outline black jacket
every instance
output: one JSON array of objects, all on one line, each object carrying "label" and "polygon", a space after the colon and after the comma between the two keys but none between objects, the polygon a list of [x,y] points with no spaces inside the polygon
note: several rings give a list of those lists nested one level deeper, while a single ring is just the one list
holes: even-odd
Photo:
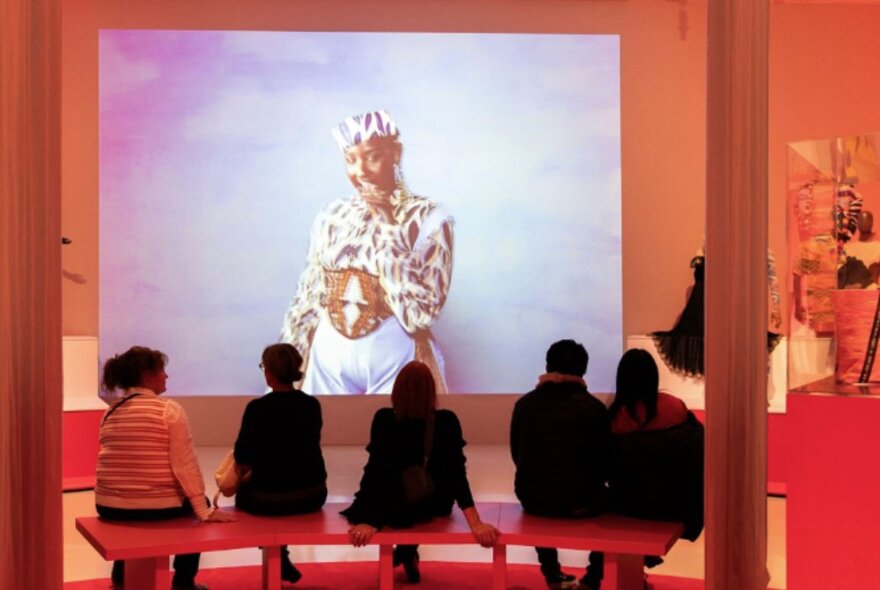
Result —
[{"label": "black jacket", "polygon": [[404,527],[439,516],[450,514],[454,501],[463,509],[473,506],[474,502],[467,478],[463,449],[465,445],[459,420],[450,410],[436,410],[432,450],[426,467],[434,484],[434,494],[420,505],[409,505],[404,500],[401,474],[406,467],[423,463],[426,421],[422,420],[396,418],[391,407],[377,410],[372,422],[370,440],[367,449],[369,457],[353,504],[342,512],[352,524],[366,523],[379,529],[383,526]]},{"label": "black jacket", "polygon": [[606,484],[610,442],[610,423],[606,406],[589,393],[584,385],[572,382],[546,382],[517,401],[513,412],[510,435],[510,451],[516,467],[515,493],[527,512],[550,516],[592,516],[602,512],[606,509],[607,493]]},{"label": "black jacket", "polygon": [[683,538],[693,541],[701,534],[703,523],[704,427],[690,411],[685,423],[661,430],[646,430],[613,436],[612,460],[609,484],[613,511],[636,518],[682,522],[686,525]]},{"label": "black jacket", "polygon": [[317,399],[299,391],[273,391],[248,403],[243,416],[240,431],[234,447],[235,462],[252,467],[252,484],[254,489],[266,492],[287,492],[319,485],[326,481],[326,472],[320,444],[322,424],[321,408]]}]

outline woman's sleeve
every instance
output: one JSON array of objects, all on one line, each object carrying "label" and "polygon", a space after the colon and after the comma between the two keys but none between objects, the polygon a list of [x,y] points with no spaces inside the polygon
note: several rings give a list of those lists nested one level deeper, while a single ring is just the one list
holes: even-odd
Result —
[{"label": "woman's sleeve", "polygon": [[408,225],[389,227],[386,245],[379,253],[379,280],[385,294],[387,303],[405,330],[410,333],[429,328],[437,319],[445,303],[450,285],[453,265],[453,220],[439,207],[435,207],[418,226],[413,221]]},{"label": "woman's sleeve", "polygon": [[450,419],[448,428],[450,441],[449,451],[451,486],[456,502],[461,510],[474,506],[474,501],[467,477],[466,466],[466,459],[463,449],[466,445],[459,420],[453,412],[449,412]]},{"label": "woman's sleeve", "polygon": [[391,426],[389,419],[390,412],[379,410],[374,416],[371,428],[370,440],[367,447],[368,457],[359,487],[351,507],[342,513],[354,524],[366,523],[378,529],[387,523],[389,510],[393,508],[395,497],[391,488],[391,482],[394,472],[391,450]]},{"label": "woman's sleeve", "polygon": [[169,432],[170,446],[169,451],[171,467],[174,474],[185,495],[188,499],[196,515],[202,520],[208,517],[211,511],[205,496],[205,488],[196,453],[192,443],[192,438],[187,416],[180,405],[172,400],[168,400],[165,407],[164,420]]},{"label": "woman's sleeve", "polygon": [[323,273],[319,259],[318,247],[323,229],[325,216],[322,212],[316,219],[312,227],[306,261],[306,265],[299,279],[296,292],[285,314],[280,340],[293,345],[304,359],[308,359],[308,353],[311,341],[319,320],[321,290],[323,286]]}]

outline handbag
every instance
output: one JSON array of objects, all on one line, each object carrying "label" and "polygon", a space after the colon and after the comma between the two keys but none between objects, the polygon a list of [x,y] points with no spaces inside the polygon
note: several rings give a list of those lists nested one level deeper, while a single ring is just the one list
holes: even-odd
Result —
[{"label": "handbag", "polygon": [[427,465],[433,443],[434,423],[433,414],[426,423],[423,461],[418,464],[412,465],[404,469],[401,474],[401,481],[405,503],[412,505],[418,504],[428,499],[434,493],[434,483],[427,469]]},{"label": "handbag", "polygon": [[219,498],[221,494],[225,497],[231,497],[236,493],[240,484],[250,478],[250,469],[245,470],[236,463],[234,456],[234,451],[230,450],[224,457],[214,474],[215,481],[218,487],[213,499],[214,506],[217,507]]}]

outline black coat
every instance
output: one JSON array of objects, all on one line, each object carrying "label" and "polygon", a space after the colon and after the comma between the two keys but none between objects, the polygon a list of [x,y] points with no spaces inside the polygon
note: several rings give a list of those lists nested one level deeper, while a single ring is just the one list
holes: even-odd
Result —
[{"label": "black coat", "polygon": [[252,467],[252,484],[254,489],[266,492],[288,492],[316,486],[326,482],[326,472],[320,444],[322,424],[321,408],[318,399],[298,391],[273,391],[248,403],[243,416],[240,431],[234,447],[235,462]]},{"label": "black coat", "polygon": [[514,408],[511,424],[510,447],[512,458],[516,466],[515,493],[527,512],[552,516],[593,516],[606,510],[607,490],[606,485],[610,446],[610,425],[608,412],[604,404],[589,393],[584,385],[572,382],[546,382],[518,400]]},{"label": "black coat", "polygon": [[370,440],[367,449],[369,456],[360,484],[352,505],[342,512],[352,524],[366,523],[379,529],[383,526],[404,527],[439,516],[450,515],[454,501],[462,510],[473,506],[474,502],[467,478],[463,449],[465,445],[459,420],[453,412],[446,410],[436,410],[433,441],[427,468],[434,485],[433,495],[420,505],[409,505],[404,500],[401,474],[407,467],[424,462],[425,420],[398,419],[391,408],[384,408],[377,411],[372,422]]},{"label": "black coat", "polygon": [[703,527],[704,427],[689,411],[687,420],[681,424],[661,430],[645,430],[613,436],[612,459],[609,483],[613,511],[629,516],[646,519],[683,522],[685,526],[683,538],[693,541],[700,535]]}]

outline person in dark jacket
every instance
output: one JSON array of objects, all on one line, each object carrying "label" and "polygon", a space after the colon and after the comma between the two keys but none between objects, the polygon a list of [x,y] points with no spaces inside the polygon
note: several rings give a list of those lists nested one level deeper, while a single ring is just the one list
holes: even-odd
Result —
[{"label": "person in dark jacket", "polygon": [[[467,478],[463,449],[465,443],[458,417],[452,411],[436,409],[436,384],[429,365],[419,361],[411,361],[405,365],[395,380],[391,395],[392,408],[382,408],[374,414],[368,448],[369,457],[353,504],[341,513],[354,525],[349,533],[353,546],[365,546],[377,530],[385,526],[401,528],[450,514],[454,503],[458,504],[465,516],[475,538],[481,545],[488,547],[494,544],[499,533],[494,526],[482,522],[475,506]],[[431,438],[426,467],[433,485],[433,491],[426,499],[413,503],[406,500],[402,474],[409,467],[424,464],[427,438]],[[409,582],[420,582],[417,545],[400,545],[394,549],[394,564],[403,565]]]},{"label": "person in dark jacket", "polygon": [[[560,340],[548,349],[546,357],[546,373],[540,376],[537,387],[517,401],[513,412],[510,435],[510,452],[516,468],[515,492],[525,512],[539,516],[577,518],[596,516],[607,509],[607,473],[609,456],[610,436],[608,412],[604,404],[589,393],[584,378],[588,362],[588,354],[582,345],[572,340]],[[536,548],[542,572],[550,589],[569,587],[576,578],[561,571],[556,548]],[[592,552],[584,580],[591,581],[597,576]]]},{"label": "person in dark jacket", "polygon": [[[659,390],[659,374],[655,360],[646,350],[632,348],[623,355],[618,367],[615,399],[610,407],[612,438],[612,447],[609,483],[612,511],[644,520],[680,521],[686,526],[682,538],[693,541],[699,537],[703,527],[704,430],[702,425],[678,398]],[[650,568],[662,562],[660,557],[646,555],[645,562]]]},{"label": "person in dark jacket", "polygon": [[[318,511],[323,505],[327,496],[326,479],[327,475],[320,445],[322,422],[321,408],[318,400],[296,389],[293,384],[302,378],[302,357],[291,344],[281,343],[269,346],[263,352],[260,365],[271,392],[250,402],[246,407],[234,449],[235,460],[244,471],[250,470],[250,477],[241,483],[236,494],[236,507],[247,512],[266,515],[298,514]],[[303,576],[291,562],[287,548],[283,546],[281,572],[282,580],[295,583]]]}]

